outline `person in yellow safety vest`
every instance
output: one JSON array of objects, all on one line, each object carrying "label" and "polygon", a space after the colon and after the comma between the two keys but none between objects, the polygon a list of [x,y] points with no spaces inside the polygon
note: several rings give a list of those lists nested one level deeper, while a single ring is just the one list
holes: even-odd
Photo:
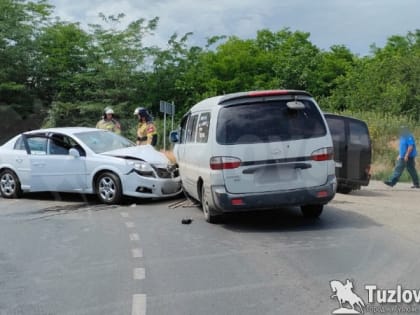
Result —
[{"label": "person in yellow safety vest", "polygon": [[145,108],[139,107],[135,109],[134,113],[138,118],[139,124],[138,122],[137,135],[137,142],[136,140],[137,145],[144,145],[149,144],[153,146],[157,145],[157,130],[153,122],[152,116],[148,112]]},{"label": "person in yellow safety vest", "polygon": [[108,107],[105,107],[103,115],[103,119],[97,122],[96,127],[97,128],[111,131],[117,134],[121,134],[121,126],[119,122],[112,116],[114,116],[114,112],[112,108]]}]

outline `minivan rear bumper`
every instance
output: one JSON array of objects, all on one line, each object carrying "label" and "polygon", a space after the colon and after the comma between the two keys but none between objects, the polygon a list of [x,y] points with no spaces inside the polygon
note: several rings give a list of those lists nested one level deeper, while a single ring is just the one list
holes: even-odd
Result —
[{"label": "minivan rear bumper", "polygon": [[227,192],[224,186],[212,186],[212,193],[215,210],[221,212],[250,211],[256,210],[271,209],[284,206],[296,206],[318,204],[325,204],[332,200],[336,193],[337,183],[335,176],[332,175],[328,177],[327,183],[323,185],[314,187],[291,190],[286,190],[262,193],[232,194]]}]

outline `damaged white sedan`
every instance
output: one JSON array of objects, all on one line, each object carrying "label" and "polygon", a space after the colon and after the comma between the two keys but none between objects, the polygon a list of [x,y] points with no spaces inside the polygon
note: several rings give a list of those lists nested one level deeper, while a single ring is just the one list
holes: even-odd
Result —
[{"label": "damaged white sedan", "polygon": [[120,203],[122,196],[128,196],[144,198],[159,198],[175,196],[181,192],[181,182],[177,167],[171,163],[163,153],[156,151],[151,145],[137,146],[127,139],[111,132],[92,128],[72,127],[35,130],[23,133],[15,137],[0,147],[0,193],[5,198],[17,198],[24,192],[39,192],[43,191],[68,192],[87,194],[97,194],[101,202],[108,204]]}]

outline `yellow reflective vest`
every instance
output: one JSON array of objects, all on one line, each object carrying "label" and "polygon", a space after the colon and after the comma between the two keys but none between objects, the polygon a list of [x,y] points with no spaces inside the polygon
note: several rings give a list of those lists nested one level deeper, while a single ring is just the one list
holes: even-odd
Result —
[{"label": "yellow reflective vest", "polygon": [[138,124],[137,135],[137,144],[139,145],[152,144],[153,138],[157,135],[157,131],[155,126],[153,122],[150,122],[146,123],[140,123]]},{"label": "yellow reflective vest", "polygon": [[121,134],[121,130],[118,122],[113,119],[111,120],[107,120],[103,119],[97,122],[99,123],[96,124],[96,128],[100,129],[107,130],[111,131],[117,134]]}]

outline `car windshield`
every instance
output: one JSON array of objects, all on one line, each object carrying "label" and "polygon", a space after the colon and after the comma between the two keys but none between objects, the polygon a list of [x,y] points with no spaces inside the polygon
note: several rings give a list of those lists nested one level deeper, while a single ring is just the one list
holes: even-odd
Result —
[{"label": "car windshield", "polygon": [[314,103],[308,100],[299,101],[306,107],[299,109],[290,109],[287,105],[288,100],[278,100],[276,101],[237,105],[227,107],[220,109],[217,127],[217,142],[220,144],[246,144],[266,142],[285,141],[311,138],[325,136],[326,130],[324,122]]},{"label": "car windshield", "polygon": [[81,141],[93,151],[98,154],[101,153],[118,149],[130,147],[135,146],[135,144],[129,140],[112,132],[99,130],[95,131],[83,132],[75,134]]}]

